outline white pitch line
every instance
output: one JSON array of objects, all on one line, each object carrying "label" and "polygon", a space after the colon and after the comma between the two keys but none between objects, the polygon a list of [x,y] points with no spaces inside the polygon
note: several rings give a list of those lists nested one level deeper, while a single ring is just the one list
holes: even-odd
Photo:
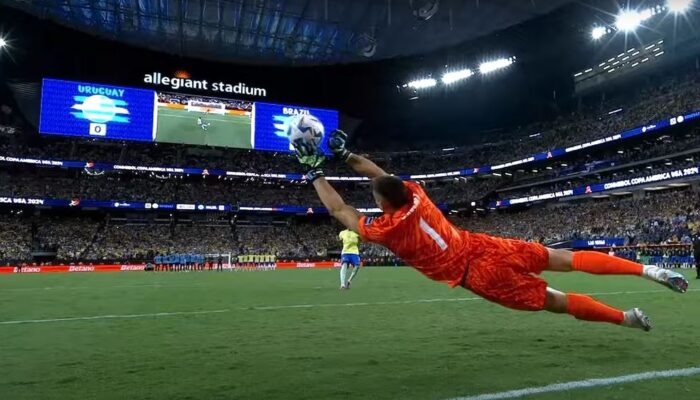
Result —
[{"label": "white pitch line", "polygon": [[472,301],[483,300],[482,298],[476,297],[472,297],[468,298],[446,298],[426,299],[395,301],[376,302],[366,303],[368,302],[348,303],[336,303],[314,304],[285,305],[271,306],[263,306],[243,308],[242,309],[251,310],[277,310],[286,309],[309,308],[334,307],[353,307],[362,306],[385,305],[417,304],[422,303],[447,302]]},{"label": "white pitch line", "polygon": [[[328,307],[350,307],[384,305],[420,304],[431,303],[477,301],[482,301],[485,299],[478,297],[469,297],[465,298],[439,298],[396,301],[372,302],[338,303],[306,304],[262,306],[254,306],[242,307],[234,309],[228,309],[204,311],[178,312],[171,312],[144,314],[114,315],[103,315],[84,317],[73,317],[46,319],[0,321],[0,325],[10,325],[34,323],[43,323],[88,320],[111,319],[146,318],[168,316],[224,313],[234,311],[248,311],[252,310],[257,311],[293,309],[325,308]],[[647,291],[632,291],[610,292],[588,293],[592,295],[614,295],[645,294],[661,292],[668,292],[668,290],[651,290]],[[691,289],[688,291],[700,291],[700,289]]]},{"label": "white pitch line", "polygon": [[[485,299],[479,297],[470,297],[466,298],[441,298],[397,301],[376,302],[368,303],[336,303],[314,304],[281,305],[271,306],[253,306],[240,309],[247,310],[271,310],[294,309],[316,308],[329,307],[352,307],[361,306],[384,305],[418,304],[423,303],[448,302],[475,301],[481,301]],[[660,290],[634,291],[600,292],[586,294],[594,296],[615,295],[647,294],[665,292],[671,293],[669,289],[662,289]],[[689,289],[688,292],[696,291],[700,291],[700,289]]]},{"label": "white pitch line", "polygon": [[495,393],[490,393],[471,396],[452,398],[448,400],[491,400],[514,399],[537,394],[568,391],[577,389],[616,385],[634,382],[664,378],[683,377],[700,375],[700,367],[692,367],[690,368],[653,371],[607,378],[581,380],[552,384],[544,386],[534,387]]},{"label": "white pitch line", "polygon": [[126,319],[139,318],[162,317],[185,315],[195,315],[221,313],[231,312],[231,309],[222,309],[220,310],[190,311],[176,312],[167,312],[143,314],[104,315],[84,317],[73,317],[46,319],[20,320],[0,321],[0,325],[11,325],[37,323],[48,323],[55,322],[76,321],[93,320],[108,319]]},{"label": "white pitch line", "polygon": [[100,286],[56,286],[38,287],[16,288],[0,288],[0,292],[31,291],[69,290],[93,290],[97,288],[102,289],[136,288],[185,288],[202,287],[206,285],[202,284],[173,285],[156,283],[154,284],[142,284],[122,285]]}]

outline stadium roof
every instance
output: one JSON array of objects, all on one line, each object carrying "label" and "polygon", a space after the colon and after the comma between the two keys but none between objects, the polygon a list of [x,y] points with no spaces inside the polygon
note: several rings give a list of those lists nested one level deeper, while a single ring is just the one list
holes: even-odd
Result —
[{"label": "stadium roof", "polygon": [[289,0],[9,0],[5,3],[41,18],[47,18],[72,28],[130,44],[190,57],[258,64],[297,65],[320,65],[361,62],[421,54],[472,40],[551,12],[574,0]]}]

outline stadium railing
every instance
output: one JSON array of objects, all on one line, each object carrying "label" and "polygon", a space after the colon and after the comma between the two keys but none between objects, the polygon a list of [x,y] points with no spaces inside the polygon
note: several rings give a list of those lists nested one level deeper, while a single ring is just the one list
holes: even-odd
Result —
[{"label": "stadium railing", "polygon": [[624,179],[601,183],[595,183],[580,186],[570,189],[516,198],[506,199],[492,201],[489,205],[490,208],[501,208],[519,204],[523,204],[546,200],[563,198],[603,192],[624,188],[628,188],[651,183],[658,183],[680,179],[695,177],[700,176],[700,165],[692,166],[691,167],[676,169],[665,172],[635,176]]},{"label": "stadium railing", "polygon": [[[461,169],[453,171],[418,174],[398,174],[403,179],[420,179],[425,180],[493,173],[514,167],[518,167],[535,162],[554,159],[584,149],[588,149],[621,140],[638,137],[700,118],[700,109],[686,114],[671,117],[631,129],[603,138],[562,148],[558,148],[534,154],[505,163],[494,165],[486,165]],[[303,179],[303,175],[298,173],[260,173],[236,171],[202,167],[181,167],[147,166],[96,162],[88,160],[80,161],[46,159],[0,155],[0,162],[31,164],[50,167],[116,171],[156,172],[160,173],[185,174],[276,179],[297,181]],[[369,178],[354,176],[328,176],[327,179],[333,181],[367,181]]]},{"label": "stadium railing", "polygon": [[[229,212],[233,211],[254,212],[268,212],[298,214],[326,214],[327,210],[323,207],[314,207],[287,205],[242,205],[226,203],[222,204],[146,202],[129,199],[116,199],[98,200],[74,198],[68,199],[17,197],[0,197],[0,204],[64,207],[90,207],[104,209],[178,210],[183,211],[212,212]],[[607,182],[586,184],[570,189],[509,199],[496,200],[489,203],[488,207],[494,209],[548,200],[565,198],[606,192],[654,183],[662,183],[678,180],[697,179],[700,175],[700,164],[692,166],[656,173],[634,176]],[[381,209],[374,207],[361,207],[357,210],[364,213],[380,213]],[[451,204],[438,204],[439,209],[448,210]]]}]

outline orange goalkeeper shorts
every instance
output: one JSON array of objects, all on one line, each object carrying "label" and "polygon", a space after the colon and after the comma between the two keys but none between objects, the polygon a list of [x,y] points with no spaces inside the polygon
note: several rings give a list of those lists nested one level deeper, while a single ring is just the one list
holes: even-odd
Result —
[{"label": "orange goalkeeper shorts", "polygon": [[512,309],[532,311],[542,310],[545,304],[547,283],[538,276],[548,266],[549,256],[547,249],[542,244],[510,239],[504,239],[481,234],[471,234],[470,249],[470,258],[467,275],[463,286],[478,295],[488,300]]}]

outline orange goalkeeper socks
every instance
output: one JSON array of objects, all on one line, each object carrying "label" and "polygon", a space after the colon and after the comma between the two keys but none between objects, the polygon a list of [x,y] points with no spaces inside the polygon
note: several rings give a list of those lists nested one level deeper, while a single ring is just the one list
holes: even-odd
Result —
[{"label": "orange goalkeeper socks", "polygon": [[615,324],[622,324],[624,317],[624,312],[601,303],[588,296],[579,294],[567,293],[567,313],[575,317],[576,319],[590,321],[607,322]]},{"label": "orange goalkeeper socks", "polygon": [[573,270],[595,274],[635,275],[639,276],[643,276],[643,265],[621,258],[594,251],[580,251],[573,254],[572,266]]}]

